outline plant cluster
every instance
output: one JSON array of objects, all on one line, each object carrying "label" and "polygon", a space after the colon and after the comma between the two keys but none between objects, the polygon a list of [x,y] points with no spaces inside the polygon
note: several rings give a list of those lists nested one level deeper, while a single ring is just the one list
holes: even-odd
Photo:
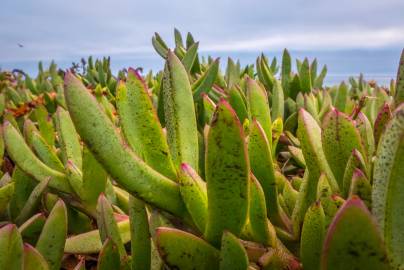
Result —
[{"label": "plant cluster", "polygon": [[243,66],[229,58],[223,73],[217,59],[198,56],[198,44],[189,32],[184,43],[179,31],[175,30],[175,48],[171,50],[157,33],[152,39],[153,47],[165,61],[164,70],[142,76],[139,69],[122,69],[116,76],[111,73],[109,58],[94,61],[90,58],[66,71],[59,70],[53,62],[47,70],[40,64],[36,79],[18,70],[0,72],[0,113],[2,124],[0,143],[1,168],[0,191],[0,269],[16,270],[97,269],[221,269],[310,269],[404,269],[404,52],[401,59],[396,80],[385,88],[360,76],[336,86],[323,86],[327,66],[320,69],[316,60],[296,60],[296,68],[292,70],[292,59],[288,51],[284,51],[280,65],[275,57],[271,61],[262,53],[254,64]]}]

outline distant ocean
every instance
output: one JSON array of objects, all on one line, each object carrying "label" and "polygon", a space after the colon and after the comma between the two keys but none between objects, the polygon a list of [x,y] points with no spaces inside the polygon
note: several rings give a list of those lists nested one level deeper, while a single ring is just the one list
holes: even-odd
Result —
[{"label": "distant ocean", "polygon": [[[361,72],[367,80],[375,80],[383,85],[388,85],[391,79],[395,79],[401,51],[401,49],[393,49],[383,50],[351,50],[333,51],[329,50],[315,51],[290,51],[291,55],[293,59],[302,59],[307,56],[310,60],[317,58],[319,65],[319,70],[325,63],[328,68],[328,72],[325,82],[328,85],[333,85],[347,79],[351,76],[358,76]],[[125,67],[142,67],[145,72],[151,69],[155,71],[162,69],[164,64],[163,59],[154,52],[152,53],[117,55],[111,56],[111,66],[114,73]],[[210,55],[215,58],[220,56],[223,69],[227,62],[227,57],[231,57],[234,59],[239,59],[242,65],[255,63],[255,59],[261,52],[252,52],[205,52],[200,54],[204,56]],[[31,75],[36,75],[38,61],[2,62],[0,58],[0,69],[12,69],[17,68],[23,70]],[[68,59],[55,60],[60,68],[66,68],[71,66],[72,62],[79,62],[81,57],[72,57]],[[267,52],[263,52],[271,59],[275,56],[280,64],[281,58],[282,52]],[[49,64],[50,60],[44,60],[44,65]],[[297,66],[294,61],[293,66]]]}]

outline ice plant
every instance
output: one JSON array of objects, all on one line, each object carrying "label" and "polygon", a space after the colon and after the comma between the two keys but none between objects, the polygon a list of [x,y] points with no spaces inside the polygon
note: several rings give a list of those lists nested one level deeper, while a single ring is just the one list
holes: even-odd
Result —
[{"label": "ice plant", "polygon": [[139,69],[122,69],[115,77],[110,70],[110,58],[94,61],[90,58],[66,71],[58,70],[53,62],[47,71],[40,63],[38,76],[34,79],[22,72],[0,72],[0,113],[2,124],[0,150],[2,166],[0,184],[0,269],[171,269],[386,269],[404,269],[403,201],[404,149],[404,52],[401,60],[396,81],[387,88],[364,80],[363,76],[328,88],[322,84],[328,68],[319,69],[317,60],[297,60],[297,70],[293,73],[291,55],[285,49],[279,66],[276,57],[270,60],[262,53],[255,64],[244,66],[229,57],[225,71],[220,70],[219,59],[199,57],[197,43],[189,32],[184,41],[180,31],[175,30],[175,48],[170,49],[156,32],[151,43],[166,63],[160,72],[142,75]]}]

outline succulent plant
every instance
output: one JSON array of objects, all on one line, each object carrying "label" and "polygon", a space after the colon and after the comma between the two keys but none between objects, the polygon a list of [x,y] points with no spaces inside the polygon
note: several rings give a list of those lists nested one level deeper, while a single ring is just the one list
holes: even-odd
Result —
[{"label": "succulent plant", "polygon": [[317,60],[296,60],[296,73],[292,69],[292,57],[285,49],[280,66],[262,53],[254,65],[243,66],[229,57],[224,73],[220,70],[219,59],[200,57],[197,43],[189,32],[185,44],[179,31],[175,30],[175,47],[172,51],[156,32],[151,42],[166,64],[161,71],[142,76],[139,69],[128,68],[112,74],[109,58],[94,61],[90,58],[66,71],[58,70],[53,62],[46,71],[40,63],[38,76],[34,79],[20,71],[0,73],[0,114],[3,122],[0,144],[2,166],[0,184],[0,269],[301,269],[404,269],[403,199],[404,137],[404,51],[396,80],[387,88],[367,81],[361,76],[331,87],[322,86],[328,69],[325,65],[319,73]]}]

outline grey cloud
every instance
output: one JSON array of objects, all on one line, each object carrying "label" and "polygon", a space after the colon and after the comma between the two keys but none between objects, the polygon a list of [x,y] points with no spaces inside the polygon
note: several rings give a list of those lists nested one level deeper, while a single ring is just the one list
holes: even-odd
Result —
[{"label": "grey cloud", "polygon": [[[188,1],[184,0],[168,1],[163,0],[153,1],[141,1],[119,0],[115,1],[93,0],[80,1],[42,0],[31,1],[13,0],[2,0],[0,14],[0,61],[12,61],[28,59],[65,58],[90,54],[114,54],[151,51],[150,39],[155,31],[161,33],[164,38],[171,40],[173,28],[178,27],[182,32],[191,31],[197,39],[201,41],[201,48],[232,46],[233,42],[237,44],[253,41],[264,46],[271,46],[271,42],[261,42],[275,36],[286,36],[281,46],[288,46],[287,37],[295,37],[294,47],[299,50],[299,41],[296,36],[304,34],[328,37],[334,32],[343,37],[344,30],[351,35],[381,31],[404,29],[404,17],[402,13],[404,2],[400,0],[341,0],[337,1],[329,0],[323,1],[317,0],[265,1],[264,0],[236,1],[224,0]],[[380,46],[402,46],[401,39],[389,39]],[[25,48],[19,48],[16,43],[23,43]],[[322,45],[327,47],[327,39]],[[307,46],[311,42],[302,42]],[[352,44],[354,49],[358,44]],[[253,46],[252,49],[262,49]]]}]

